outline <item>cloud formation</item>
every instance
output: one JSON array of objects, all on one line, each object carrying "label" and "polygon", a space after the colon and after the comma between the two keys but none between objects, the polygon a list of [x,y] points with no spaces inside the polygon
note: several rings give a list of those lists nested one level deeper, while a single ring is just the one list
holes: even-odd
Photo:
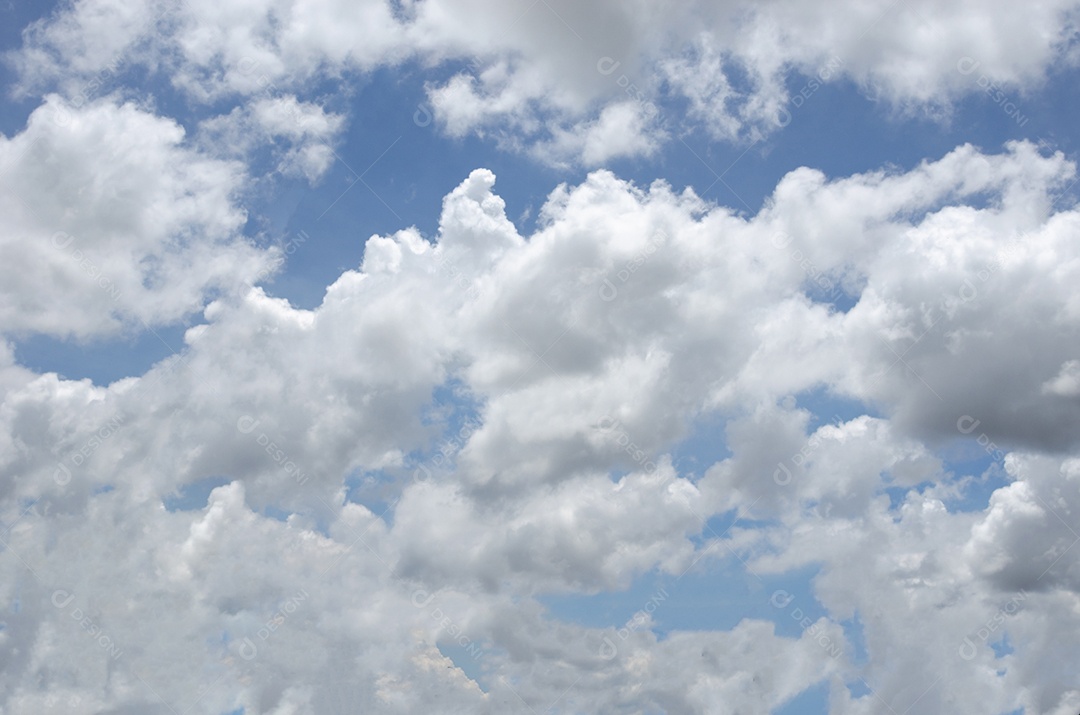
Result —
[{"label": "cloud formation", "polygon": [[[24,30],[21,48],[9,53],[19,96],[43,99],[0,145],[0,685],[0,711],[14,713],[250,713],[771,712],[821,687],[831,713],[1076,713],[1080,577],[1077,482],[1080,478],[1080,253],[1075,160],[1040,143],[961,144],[915,165],[834,176],[805,165],[780,176],[759,210],[725,207],[661,179],[638,184],[605,167],[619,159],[660,157],[666,144],[700,131],[712,141],[748,146],[783,128],[804,99],[828,86],[856,88],[894,116],[947,118],[954,104],[993,87],[1034,93],[1052,71],[1076,66],[1076,3],[788,2],[568,2],[269,0],[74,0]],[[340,269],[316,307],[297,308],[267,285],[288,251],[251,226],[252,195],[278,181],[316,188],[329,172],[351,121],[346,98],[389,69],[418,78],[416,123],[433,122],[452,141],[472,136],[553,167],[593,169],[550,190],[530,230],[516,226],[486,167],[452,177],[433,237],[406,221],[366,239],[360,264]],[[182,325],[183,348],[144,371],[106,384],[32,371],[17,359],[25,337],[98,342]],[[666,609],[706,575],[744,600],[720,614],[711,591],[689,621]],[[584,618],[555,600],[592,607]]]},{"label": "cloud formation", "polygon": [[[178,706],[207,711],[302,712],[341,693],[382,712],[415,712],[437,701],[472,712],[547,706],[565,691],[566,708],[613,712],[628,706],[703,713],[719,698],[762,713],[818,682],[831,682],[835,712],[875,712],[875,698],[936,713],[969,701],[988,711],[1024,706],[1063,714],[1079,694],[1066,681],[1028,671],[1049,637],[1080,626],[1059,610],[1077,591],[1070,524],[1075,461],[1051,455],[1075,448],[1076,403],[1066,385],[1077,342],[1072,331],[1076,212],[1048,198],[1076,171],[1071,162],[1018,142],[993,155],[965,146],[905,173],[873,172],[830,181],[809,168],[786,175],[761,213],[747,218],[659,182],[643,189],[602,170],[550,194],[536,232],[523,237],[506,217],[490,171],[476,170],[446,197],[434,243],[411,228],[369,239],[361,267],[340,274],[316,310],[299,310],[257,288],[216,298],[186,337],[185,353],[106,387],[29,373],[7,362],[1,420],[8,476],[5,602],[26,604],[6,618],[5,705],[13,712],[46,712],[46,698],[77,698],[73,711]],[[794,638],[776,634],[771,622],[750,617],[728,631],[631,634],[557,621],[535,600],[541,592],[588,593],[628,587],[635,576],[656,572],[670,578],[736,557],[761,576],[819,563],[814,590],[829,614]],[[997,491],[984,514],[946,509],[967,482],[944,471],[933,450],[949,440],[983,438],[1002,454],[1011,484]],[[676,470],[670,455],[697,417],[726,414],[729,456],[697,472]],[[843,396],[877,412],[813,429],[795,399],[817,389]],[[1014,654],[997,657],[977,631],[1019,589],[1028,595],[1007,621]],[[473,426],[455,431],[448,414],[422,421],[436,390],[449,386],[476,407]],[[483,688],[437,648],[472,646],[487,676]],[[222,483],[203,506],[168,511],[163,503],[212,478]],[[872,661],[859,666],[843,620],[858,617]],[[714,533],[706,520],[727,512],[766,525]],[[824,279],[855,301],[846,312],[821,297]],[[345,499],[347,481],[352,494],[379,495],[386,514]],[[876,695],[855,698],[844,683],[866,679]],[[56,319],[45,313],[34,327],[47,333]],[[1002,385],[1001,374],[1027,375]]]},{"label": "cloud formation", "polygon": [[[895,112],[943,117],[957,98],[982,93],[991,82],[1003,92],[1028,92],[1042,84],[1051,68],[1076,64],[1077,3],[1063,0],[1022,7],[1009,3],[861,2],[639,2],[546,0],[521,7],[487,0],[346,3],[335,0],[262,0],[241,4],[154,0],[118,5],[108,0],[81,0],[24,31],[24,47],[13,58],[27,93],[47,86],[76,97],[111,81],[120,68],[141,67],[160,74],[193,103],[205,104],[269,93],[303,93],[313,82],[409,64],[425,68],[452,68],[452,76],[428,81],[428,108],[450,136],[475,132],[496,137],[504,146],[524,148],[545,161],[600,166],[615,155],[648,156],[675,131],[698,127],[720,140],[744,142],[765,137],[790,122],[790,110],[826,83],[851,83]],[[686,103],[685,117],[655,111],[661,99],[668,105]]]}]

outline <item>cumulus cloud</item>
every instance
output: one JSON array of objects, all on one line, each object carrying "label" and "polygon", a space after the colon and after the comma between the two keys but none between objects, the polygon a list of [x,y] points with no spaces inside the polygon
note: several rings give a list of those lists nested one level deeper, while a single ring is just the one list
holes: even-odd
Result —
[{"label": "cumulus cloud", "polygon": [[[1075,683],[1026,669],[1045,658],[1050,635],[1077,631],[1075,560],[1071,534],[1076,460],[1041,453],[1075,451],[1076,400],[1055,386],[1075,356],[1075,210],[1047,198],[1076,171],[1065,158],[1016,142],[993,154],[966,145],[904,173],[873,172],[832,180],[808,168],[789,173],[760,212],[749,218],[658,182],[642,188],[603,170],[551,192],[534,233],[524,237],[507,218],[491,171],[475,170],[444,198],[437,240],[428,242],[413,227],[368,239],[362,265],[339,276],[316,309],[300,310],[258,288],[216,296],[185,337],[185,350],[142,375],[104,386],[21,370],[5,353],[0,411],[5,499],[4,603],[3,649],[5,706],[14,713],[47,712],[62,697],[72,713],[110,709],[304,712],[347,699],[380,712],[416,712],[444,702],[450,711],[495,712],[552,705],[605,713],[633,707],[704,713],[719,699],[756,712],[779,706],[815,683],[827,683],[837,712],[878,713],[878,697],[896,708],[1061,711],[1076,699]],[[719,631],[635,629],[632,634],[557,620],[538,599],[546,593],[596,594],[653,573],[676,581],[692,569],[737,559],[759,578],[814,565],[822,618],[776,616],[799,625],[795,637],[756,617]],[[102,104],[73,115],[72,128],[123,147],[94,117],[130,123],[151,134],[146,145],[179,161],[159,174],[116,181],[184,220],[179,188],[190,171],[207,186],[198,230],[235,242],[228,165],[184,148],[180,129],[130,106]],[[1009,480],[981,514],[947,509],[969,475],[948,475],[934,449],[952,439],[972,440],[1004,463]],[[697,471],[677,469],[672,453],[698,418],[721,415],[730,455]],[[798,401],[815,390],[863,404],[863,415],[816,427]],[[471,426],[458,429],[433,401],[446,388],[474,407]],[[41,308],[27,324],[44,333],[70,324]],[[63,145],[58,131],[37,114],[26,133]],[[259,254],[245,247],[229,276],[259,266]],[[84,215],[106,221],[111,196],[101,196]],[[189,310],[204,295],[194,289],[168,305]],[[726,513],[740,521],[718,535],[709,520]],[[1007,630],[1014,653],[998,657],[992,647]],[[111,231],[83,229],[88,241],[108,241]],[[215,485],[206,502],[183,499]],[[863,677],[873,694],[848,689]],[[842,311],[837,290],[855,305]]]},{"label": "cumulus cloud", "polygon": [[5,333],[38,333],[82,338],[173,322],[201,309],[209,295],[235,289],[254,279],[273,258],[272,252],[257,249],[239,232],[247,216],[237,201],[246,176],[242,165],[199,152],[189,145],[180,126],[129,103],[119,104],[105,99],[77,108],[52,95],[30,117],[25,131],[0,139],[0,182],[3,186],[1,240],[6,258],[0,270],[3,296],[0,329]]},{"label": "cumulus cloud", "polygon": [[[362,262],[334,278],[318,306],[300,309],[258,284],[281,264],[281,249],[261,248],[246,233],[248,193],[266,175],[317,184],[332,165],[354,91],[383,69],[404,68],[424,85],[418,113],[454,139],[476,135],[561,169],[659,155],[665,143],[699,130],[713,140],[748,144],[782,129],[800,102],[827,85],[855,87],[893,113],[947,116],[952,104],[992,82],[1018,94],[1036,90],[1052,69],[1076,65],[1077,3],[794,2],[570,2],[275,0],[73,0],[24,30],[21,48],[9,54],[18,97],[43,96],[22,127],[0,145],[0,665],[0,711],[37,713],[578,712],[771,712],[820,685],[834,714],[1024,712],[1074,715],[1080,704],[1073,665],[1080,657],[1078,492],[1080,216],[1068,200],[1076,163],[1024,140],[985,150],[966,143],[906,170],[884,169],[837,177],[807,166],[786,173],[755,214],[712,203],[660,180],[638,185],[602,168],[551,191],[529,233],[515,226],[487,168],[454,179],[431,239],[411,225],[365,240]],[[97,339],[187,322],[182,349],[143,372],[103,385],[19,366],[16,345],[24,336]],[[746,575],[746,611],[722,626],[686,624],[664,611],[664,600],[692,577]],[[664,585],[620,625],[603,606],[579,620],[551,606],[553,595],[592,605],[632,598],[650,579]],[[808,574],[809,587],[794,595],[773,584]],[[684,458],[694,440],[711,445],[709,461]],[[823,419],[834,400],[851,414]]]}]

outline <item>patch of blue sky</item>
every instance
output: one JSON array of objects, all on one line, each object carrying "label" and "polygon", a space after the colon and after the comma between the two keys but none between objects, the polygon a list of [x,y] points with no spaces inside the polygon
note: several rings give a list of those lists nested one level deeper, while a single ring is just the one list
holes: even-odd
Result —
[{"label": "patch of blue sky", "polygon": [[[889,500],[889,510],[895,512],[901,508],[905,502],[909,493],[912,491],[912,487],[902,486],[887,486],[882,489],[884,494],[888,496]],[[918,486],[913,488],[918,492]],[[893,518],[899,518],[898,516]]]},{"label": "patch of blue sky", "polygon": [[361,504],[373,513],[382,517],[388,524],[392,524],[393,507],[405,482],[405,477],[396,470],[392,472],[388,470],[371,470],[350,474],[344,481],[346,489],[345,501],[349,503]]},{"label": "patch of blue sky", "polygon": [[482,691],[489,692],[489,680],[483,664],[484,651],[480,644],[469,640],[465,636],[460,636],[456,639],[450,635],[445,635],[437,640],[436,646],[442,655],[450,659],[467,677],[476,682]]},{"label": "patch of blue sky", "polygon": [[809,411],[812,415],[808,427],[810,435],[823,425],[845,423],[864,415],[881,418],[881,413],[872,406],[851,398],[833,393],[825,386],[819,386],[795,395],[796,407]]},{"label": "patch of blue sky", "polygon": [[1011,643],[1007,632],[1005,632],[1000,639],[989,643],[989,644],[995,655],[995,658],[999,659],[1015,652],[1015,650]]},{"label": "patch of blue sky", "polygon": [[831,312],[847,313],[858,303],[861,295],[847,292],[839,278],[834,275],[826,275],[816,270],[816,267],[811,267],[812,274],[804,284],[803,291],[812,302],[828,306]]},{"label": "patch of blue sky", "polygon": [[166,497],[161,501],[168,512],[201,510],[207,506],[210,493],[216,488],[231,483],[232,479],[222,476],[210,476],[183,486],[172,495]]},{"label": "patch of blue sky", "polygon": [[481,412],[483,406],[481,401],[470,391],[465,383],[457,378],[452,378],[433,389],[432,400],[429,410],[422,418],[425,423],[438,425],[443,428],[444,437],[467,435],[479,425],[482,419]]},{"label": "patch of blue sky", "polygon": [[957,497],[943,500],[949,512],[969,512],[982,511],[988,507],[990,498],[993,492],[1012,483],[1013,479],[1005,472],[1003,462],[987,451],[973,436],[969,438],[958,438],[940,448],[937,453],[942,460],[945,470],[953,474],[953,482],[957,484],[959,489]]},{"label": "patch of blue sky", "polygon": [[754,215],[771,195],[778,181],[789,172],[801,166],[809,166],[821,171],[829,178],[841,178],[854,173],[877,170],[887,164],[908,168],[929,157],[937,157],[953,149],[956,143],[938,124],[925,120],[893,125],[886,120],[880,107],[869,101],[852,84],[840,81],[822,86],[795,111],[786,126],[776,127],[765,138],[750,146],[715,140],[703,128],[665,146],[658,173],[676,186],[691,185],[704,198],[730,207],[738,213]]},{"label": "patch of blue sky", "polygon": [[867,648],[863,623],[860,615],[857,611],[852,618],[839,622],[844,632],[845,638],[849,646],[847,650],[848,658],[854,665],[862,665],[869,662],[869,654]]},{"label": "patch of blue sky", "polygon": [[862,679],[858,679],[845,684],[852,698],[857,700],[868,696],[872,697],[873,692],[866,682]]},{"label": "patch of blue sky", "polygon": [[806,616],[814,621],[825,615],[825,610],[813,595],[812,581],[818,567],[809,567],[778,575],[754,575],[733,555],[719,545],[712,547],[712,553],[682,575],[662,573],[654,570],[636,578],[628,589],[592,594],[547,594],[537,597],[553,618],[591,628],[611,628],[635,631],[645,627],[645,614],[651,619],[650,630],[662,641],[674,631],[728,631],[745,619],[772,621],[778,636],[797,639],[804,632],[800,620]]},{"label": "patch of blue sky", "polygon": [[722,513],[713,515],[706,519],[699,534],[689,536],[691,542],[697,547],[704,547],[711,541],[731,538],[732,530],[759,528],[775,526],[780,523],[775,520],[763,520],[751,519],[738,515],[733,509]]},{"label": "patch of blue sky", "polygon": [[[948,122],[917,116],[893,119],[886,104],[868,100],[863,90],[847,79],[822,84],[797,106],[789,105],[790,121],[748,150],[713,140],[701,131],[685,142],[690,146],[683,151],[697,153],[712,179],[688,181],[699,188],[714,185],[705,197],[755,213],[782,175],[802,165],[820,170],[831,179],[887,168],[897,172],[911,169],[925,159],[936,159],[968,141],[994,153],[1008,140],[1025,138],[1035,141],[1048,136],[1053,145],[1068,151],[1076,149],[1064,120],[1070,113],[1046,106],[1051,91],[1035,94],[1024,102],[1031,105],[1032,122],[1021,127],[1003,111],[987,111],[988,96],[977,94],[958,101]],[[807,80],[794,75],[788,82],[794,99]],[[665,163],[663,176],[680,181],[676,162]],[[730,201],[736,190],[738,199]]]},{"label": "patch of blue sky", "polygon": [[12,341],[17,362],[39,373],[54,372],[66,379],[78,380],[89,379],[96,385],[106,385],[129,376],[142,375],[159,361],[183,351],[184,346],[183,336],[188,326],[182,323],[128,334],[121,337],[80,342],[41,335],[33,335]]},{"label": "patch of blue sky", "polygon": [[622,480],[625,477],[633,473],[633,471],[629,469],[616,469],[618,468],[608,470],[608,476],[611,482],[616,484]]},{"label": "patch of blue sky", "polygon": [[[22,46],[22,35],[25,28],[36,21],[49,17],[60,4],[59,0],[37,0],[33,2],[8,2],[0,5],[0,46],[8,50]],[[4,101],[0,103],[0,132],[9,137],[23,130],[28,116],[40,103],[39,98],[31,95],[21,99],[14,98],[9,91],[5,91]],[[7,62],[0,62],[0,86],[12,88],[19,80],[17,68],[14,64]]]},{"label": "patch of blue sky", "polygon": [[762,575],[761,580],[769,609],[764,618],[773,622],[776,626],[776,633],[782,637],[797,638],[804,632],[806,619],[813,622],[829,615],[826,609],[815,597],[813,582],[820,569],[817,565],[809,565],[782,574]]},{"label": "patch of blue sky", "polygon": [[284,523],[292,514],[292,512],[275,507],[276,506],[268,505],[263,507],[260,513],[265,516]]},{"label": "patch of blue sky", "polygon": [[673,465],[679,475],[684,477],[699,478],[714,464],[731,457],[732,453],[727,443],[725,427],[729,416],[721,411],[702,413],[690,423],[688,435],[669,450]]}]

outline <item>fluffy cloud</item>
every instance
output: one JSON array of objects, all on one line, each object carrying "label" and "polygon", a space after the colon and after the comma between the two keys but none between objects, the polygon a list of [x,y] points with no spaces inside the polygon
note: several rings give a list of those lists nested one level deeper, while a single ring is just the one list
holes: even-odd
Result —
[{"label": "fluffy cloud", "polygon": [[[1047,659],[1051,635],[1077,631],[1075,556],[1070,537],[1076,462],[1039,451],[1075,449],[1075,399],[1058,385],[1074,357],[1075,211],[1049,199],[1075,167],[1021,142],[992,155],[965,146],[909,172],[864,174],[831,181],[807,168],[786,175],[761,213],[747,218],[659,182],[642,189],[603,171],[552,192],[533,235],[523,237],[507,219],[490,171],[476,170],[446,197],[435,243],[410,228],[368,240],[363,265],[340,275],[316,310],[300,310],[258,288],[217,297],[186,336],[186,349],[145,374],[104,387],[21,370],[6,353],[0,414],[5,480],[3,659],[5,705],[12,713],[114,709],[277,712],[327,711],[346,699],[383,712],[418,712],[442,701],[450,711],[495,712],[552,705],[605,713],[637,707],[703,713],[719,700],[764,713],[815,683],[828,683],[835,712],[878,713],[881,699],[895,709],[1007,711],[1065,712],[1079,695],[1066,678],[1031,669]],[[827,613],[787,637],[758,617],[723,631],[619,632],[556,620],[537,601],[543,593],[588,594],[625,587],[638,574],[672,578],[737,557],[760,579],[815,564],[814,594]],[[1006,461],[1008,479],[982,514],[946,508],[977,475],[945,473],[935,448],[953,439],[973,440]],[[697,418],[721,415],[730,456],[699,472],[677,470],[671,454]],[[816,427],[798,401],[818,391],[865,403],[868,414]],[[468,427],[434,397],[442,389],[472,410]],[[708,523],[720,513],[742,519],[720,535]],[[162,127],[129,106],[105,110]],[[217,483],[204,507],[190,495]],[[1007,631],[1013,654],[993,650]],[[841,292],[855,304],[845,312],[835,305]],[[872,693],[849,689],[862,677]]]},{"label": "fluffy cloud", "polygon": [[[454,136],[473,131],[499,136],[505,145],[525,147],[545,161],[598,164],[620,155],[649,155],[670,132],[661,122],[643,122],[641,110],[658,101],[671,106],[687,101],[687,117],[669,118],[672,125],[700,126],[718,138],[740,141],[765,136],[787,123],[794,92],[814,91],[827,82],[850,81],[902,111],[942,115],[956,98],[981,92],[981,77],[1009,90],[1027,91],[1040,85],[1051,66],[1076,62],[1077,4],[1072,0],[1059,0],[1023,8],[1007,3],[863,2],[683,2],[641,3],[550,0],[522,7],[484,0],[346,3],[335,0],[259,0],[240,4],[163,0],[118,4],[109,0],[81,0],[26,30],[23,50],[14,56],[25,92],[53,86],[73,97],[97,88],[123,66],[144,66],[161,73],[196,104],[256,95],[271,87],[300,93],[311,81],[411,62],[423,68],[470,65],[448,79],[433,74],[428,97],[445,129]],[[610,138],[616,129],[630,138],[617,152]]]},{"label": "fluffy cloud", "polygon": [[344,116],[327,111],[317,104],[298,101],[294,95],[276,96],[272,95],[262,97],[225,115],[210,118],[200,124],[202,144],[209,150],[225,151],[239,158],[251,160],[253,154],[269,144],[274,146],[276,165],[275,170],[287,177],[301,176],[314,184],[327,170],[334,161],[333,144],[344,125]]},{"label": "fluffy cloud", "polygon": [[273,252],[256,249],[239,232],[247,216],[236,200],[246,177],[243,166],[200,153],[186,143],[183,128],[133,105],[100,100],[76,109],[53,95],[31,115],[24,131],[10,138],[0,138],[0,183],[3,189],[0,241],[7,258],[0,269],[2,302],[0,331],[86,337],[175,321],[201,309],[211,294],[235,289],[252,280],[273,260]]},{"label": "fluffy cloud", "polygon": [[[827,688],[831,713],[1076,712],[1080,534],[1075,531],[1080,376],[1078,210],[1065,200],[1077,174],[1073,162],[1020,141],[990,152],[966,144],[915,167],[834,178],[807,166],[787,173],[756,215],[713,204],[661,181],[641,187],[602,169],[552,191],[528,236],[508,219],[491,171],[477,168],[445,197],[434,240],[412,227],[367,239],[361,264],[335,278],[318,307],[302,310],[257,285],[282,258],[245,237],[244,196],[261,174],[320,181],[349,118],[342,109],[355,84],[381,68],[405,66],[425,82],[427,110],[449,136],[477,134],[556,166],[595,166],[660,152],[664,142],[700,128],[719,141],[754,142],[783,127],[795,101],[827,83],[850,83],[899,112],[939,115],[986,80],[1019,92],[1037,88],[1050,68],[1076,62],[1076,3],[813,2],[721,3],[266,0],[75,0],[26,30],[13,62],[22,93],[46,97],[17,135],[0,138],[0,335],[7,341],[34,334],[89,339],[190,320],[182,350],[141,374],[101,386],[19,366],[11,342],[0,343],[0,709],[9,713],[186,712],[601,712],[771,712],[816,684]],[[595,603],[654,578],[667,592],[716,571],[746,575],[748,616],[715,629],[676,627],[652,597],[623,625],[607,614],[585,623],[553,613],[546,596]],[[694,440],[710,442],[711,464],[683,458]],[[809,588],[794,596],[772,584],[811,573]],[[165,101],[148,94],[163,78],[177,91]],[[832,399],[852,414],[822,423]],[[174,102],[184,124],[153,113]],[[964,448],[979,459],[950,462]]]}]

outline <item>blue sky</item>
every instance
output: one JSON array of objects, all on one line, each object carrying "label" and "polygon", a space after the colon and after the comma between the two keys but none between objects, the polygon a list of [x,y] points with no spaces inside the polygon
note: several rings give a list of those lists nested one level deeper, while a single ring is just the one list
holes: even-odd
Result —
[{"label": "blue sky", "polygon": [[1074,551],[1080,378],[1076,178],[1080,5],[1063,0],[1024,12],[1003,2],[955,11],[929,2],[621,5],[541,1],[531,4],[289,0],[237,3],[81,1],[0,6],[3,232],[11,261],[2,274],[0,414],[5,625],[0,658],[34,656],[0,679],[0,709],[21,712],[325,713],[356,706],[373,712],[756,713],[1075,713],[1080,686],[1047,664],[1075,662],[1080,563]]}]

